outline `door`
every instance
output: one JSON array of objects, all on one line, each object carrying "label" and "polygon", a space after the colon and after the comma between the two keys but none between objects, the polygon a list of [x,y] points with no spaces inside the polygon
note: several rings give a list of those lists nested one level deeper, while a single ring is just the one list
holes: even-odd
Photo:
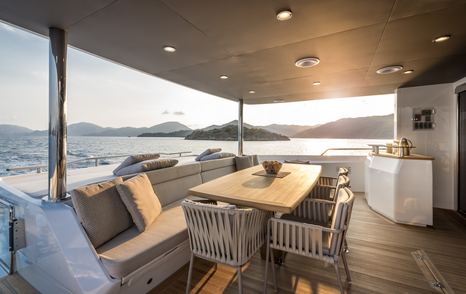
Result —
[{"label": "door", "polygon": [[458,139],[459,143],[458,150],[459,161],[458,168],[459,169],[458,174],[458,209],[461,213],[466,214],[466,91],[464,91],[459,93],[458,98],[459,99],[458,104],[459,109],[458,124]]}]

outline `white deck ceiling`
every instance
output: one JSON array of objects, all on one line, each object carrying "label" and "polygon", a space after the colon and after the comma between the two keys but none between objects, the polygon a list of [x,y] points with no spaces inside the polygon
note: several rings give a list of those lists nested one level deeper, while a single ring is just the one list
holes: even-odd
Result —
[{"label": "white deck ceiling", "polygon": [[[309,0],[281,1],[259,0],[116,0],[0,0],[0,19],[47,36],[49,27],[59,27],[68,31],[70,45],[94,54],[171,81],[228,99],[244,98],[245,103],[269,103],[279,99],[290,101],[391,93],[398,87],[452,82],[466,75],[466,0],[363,0],[317,1]],[[377,68],[391,64],[399,64],[416,71],[409,75],[398,73],[382,76],[375,73]],[[321,63],[313,68],[301,69],[294,66],[295,60],[308,56],[320,57]],[[293,19],[279,23],[275,17],[277,10],[289,7],[293,12]],[[437,44],[432,43],[432,38],[451,33],[451,40]],[[164,45],[176,46],[177,52],[170,54],[162,51]],[[218,79],[223,74],[230,76],[228,80]],[[321,86],[312,86],[313,81],[321,81]]]}]

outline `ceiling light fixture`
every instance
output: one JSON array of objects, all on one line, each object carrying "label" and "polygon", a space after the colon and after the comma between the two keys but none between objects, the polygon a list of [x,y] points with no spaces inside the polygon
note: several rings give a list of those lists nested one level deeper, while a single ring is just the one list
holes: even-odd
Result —
[{"label": "ceiling light fixture", "polygon": [[321,84],[321,82],[319,81],[315,81],[314,83],[313,81],[313,86],[317,86]]},{"label": "ceiling light fixture", "polygon": [[399,65],[391,65],[389,66],[383,67],[378,69],[376,72],[378,74],[382,75],[394,73],[402,70],[403,68],[403,66]]},{"label": "ceiling light fixture", "polygon": [[278,21],[286,21],[291,19],[292,17],[292,11],[289,9],[284,9],[277,12],[276,17]]},{"label": "ceiling light fixture", "polygon": [[229,78],[229,77],[225,75],[221,75],[219,78],[223,80],[225,80]]},{"label": "ceiling light fixture", "polygon": [[253,90],[249,90],[249,94],[254,94],[257,93]]},{"label": "ceiling light fixture", "polygon": [[176,48],[172,46],[164,46],[163,49],[166,53],[167,52],[172,53],[176,51]]},{"label": "ceiling light fixture", "polygon": [[411,70],[407,70],[402,73],[404,74],[410,74],[414,72],[414,70],[410,69]]},{"label": "ceiling light fixture", "polygon": [[296,67],[305,68],[309,68],[314,66],[320,63],[320,59],[316,57],[305,57],[307,58],[302,58],[296,61],[295,64]]},{"label": "ceiling light fixture", "polygon": [[435,43],[439,43],[449,40],[451,37],[451,35],[441,35],[443,36],[439,36],[433,39],[432,42]]}]

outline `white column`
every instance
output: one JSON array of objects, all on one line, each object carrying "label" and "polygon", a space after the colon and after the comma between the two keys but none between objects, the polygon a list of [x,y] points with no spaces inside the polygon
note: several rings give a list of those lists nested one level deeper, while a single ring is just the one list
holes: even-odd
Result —
[{"label": "white column", "polygon": [[48,137],[49,141],[48,172],[48,200],[52,202],[60,201],[66,197],[66,181],[67,147],[67,129],[66,84],[67,39],[67,34],[64,30],[56,28],[49,28],[49,35],[50,39],[49,48],[49,128]]},{"label": "white column", "polygon": [[244,135],[243,116],[243,99],[239,99],[238,103],[239,107],[238,120],[238,156],[244,155],[243,154],[243,147]]}]

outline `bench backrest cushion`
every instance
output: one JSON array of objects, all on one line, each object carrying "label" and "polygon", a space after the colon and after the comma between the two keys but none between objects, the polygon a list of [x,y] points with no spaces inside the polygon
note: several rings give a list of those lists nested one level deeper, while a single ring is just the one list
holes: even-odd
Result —
[{"label": "bench backrest cushion", "polygon": [[196,162],[163,169],[146,172],[154,190],[161,203],[162,207],[182,199],[188,196],[188,190],[193,187],[202,184],[201,175],[201,168],[200,164]]},{"label": "bench backrest cushion", "polygon": [[114,180],[81,187],[71,192],[71,197],[78,219],[83,226],[92,244],[97,247],[113,238],[120,233],[126,230],[134,224],[129,213],[121,199],[115,185],[121,184],[124,181],[119,177]]},{"label": "bench backrest cushion", "polygon": [[201,173],[202,183],[204,183],[222,176],[232,173],[236,171],[235,158],[231,157],[232,158],[227,158],[209,161],[204,161],[200,163],[201,167]]}]

